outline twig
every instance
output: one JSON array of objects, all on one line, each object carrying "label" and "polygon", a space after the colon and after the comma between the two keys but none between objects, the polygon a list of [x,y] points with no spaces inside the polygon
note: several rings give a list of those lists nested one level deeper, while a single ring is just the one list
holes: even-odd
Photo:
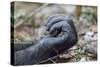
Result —
[{"label": "twig", "polygon": [[52,60],[58,57],[60,55],[56,55],[56,56],[46,59],[35,64],[39,64],[44,63],[51,60],[49,59],[53,59]]},{"label": "twig", "polygon": [[49,58],[48,58],[51,62],[56,63],[53,59]]},{"label": "twig", "polygon": [[[29,18],[30,18],[35,14],[48,5],[48,3],[45,4],[33,12],[33,11],[28,15],[26,16]],[[15,24],[14,27],[15,28],[16,28],[26,21],[28,20],[26,18],[25,20],[21,20],[20,22]]]}]

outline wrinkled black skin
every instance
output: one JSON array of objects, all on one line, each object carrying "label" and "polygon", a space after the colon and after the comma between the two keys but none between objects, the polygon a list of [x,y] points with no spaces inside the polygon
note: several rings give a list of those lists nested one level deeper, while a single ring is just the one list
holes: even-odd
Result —
[{"label": "wrinkled black skin", "polygon": [[32,42],[28,43],[16,43],[14,46],[14,51],[19,51],[27,48],[34,45],[35,44],[37,43],[35,42]]},{"label": "wrinkled black skin", "polygon": [[[51,32],[50,33],[49,35],[43,38],[36,44],[25,49],[19,51],[15,51],[15,60],[14,64],[15,63],[14,65],[27,65],[34,64],[38,64],[39,62],[54,56],[58,54],[57,53],[59,54],[65,50],[69,49],[70,48],[74,45],[76,44],[77,40],[77,34],[72,20],[66,16],[52,16],[48,18],[47,25],[47,31]],[[56,31],[58,32],[55,32]],[[59,35],[60,34],[62,35]]]}]

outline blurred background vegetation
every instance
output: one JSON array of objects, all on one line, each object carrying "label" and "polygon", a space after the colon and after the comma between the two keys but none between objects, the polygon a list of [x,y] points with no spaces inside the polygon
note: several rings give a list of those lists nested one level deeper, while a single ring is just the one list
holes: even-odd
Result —
[{"label": "blurred background vegetation", "polygon": [[14,27],[14,43],[27,43],[37,41],[46,34],[45,27],[46,21],[49,15],[50,16],[55,14],[70,15],[72,17],[77,31],[79,40],[78,39],[78,43],[75,46],[61,54],[55,59],[57,60],[52,60],[52,63],[63,62],[69,62],[80,61],[84,61],[97,60],[97,7],[95,6],[90,6],[74,5],[58,4],[39,3],[25,2],[14,2],[14,5],[10,6],[13,8],[12,12],[15,15],[11,14],[11,20],[12,18],[13,22],[11,22],[12,27]]}]

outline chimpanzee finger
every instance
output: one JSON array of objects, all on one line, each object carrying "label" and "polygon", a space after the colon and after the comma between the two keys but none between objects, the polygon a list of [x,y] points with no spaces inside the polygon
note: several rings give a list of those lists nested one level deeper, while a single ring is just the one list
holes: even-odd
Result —
[{"label": "chimpanzee finger", "polygon": [[59,33],[59,28],[55,23],[50,29],[49,34],[52,36],[57,36]]},{"label": "chimpanzee finger", "polygon": [[50,18],[48,18],[47,25],[47,31],[49,31],[52,25],[59,22],[64,20],[64,15],[63,17],[61,16],[53,16]]}]

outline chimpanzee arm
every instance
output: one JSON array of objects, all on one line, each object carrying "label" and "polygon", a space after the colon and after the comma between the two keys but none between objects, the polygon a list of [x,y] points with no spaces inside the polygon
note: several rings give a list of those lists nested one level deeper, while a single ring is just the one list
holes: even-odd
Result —
[{"label": "chimpanzee arm", "polygon": [[[49,23],[53,26],[47,28],[51,29],[48,31],[52,31],[59,30],[62,32],[60,36],[53,37],[49,36],[43,38],[36,44],[35,45],[20,51],[16,51],[15,54],[15,65],[25,65],[32,64],[36,64],[41,61],[54,56],[57,55],[57,51],[59,53],[63,52],[63,51],[68,49],[74,45],[77,41],[77,37],[76,34],[75,29],[72,29],[75,27],[71,27],[74,25],[72,25],[67,21],[62,20],[64,21],[58,21],[60,22],[56,21],[58,22],[53,24],[50,23],[54,23],[52,22]],[[54,29],[56,30],[53,30]]]},{"label": "chimpanzee arm", "polygon": [[27,49],[15,52],[15,65],[21,65],[30,64],[34,64],[38,63],[38,62],[54,56],[58,54],[54,51],[56,50],[59,52],[57,53],[60,53],[66,49],[66,50],[73,46],[75,44],[76,40],[74,39],[76,39],[74,35],[75,34],[71,32],[73,31],[69,31],[69,28],[71,30],[69,25],[65,26],[67,25],[65,24],[60,28],[62,28],[62,32],[63,32],[62,36],[54,37],[45,37],[42,39],[36,44],[35,45],[28,48]]},{"label": "chimpanzee arm", "polygon": [[56,55],[58,54],[53,50],[55,49],[59,51],[58,48],[62,48],[61,45],[64,47],[65,47],[64,44],[66,44],[62,42],[64,42],[64,38],[66,38],[67,37],[69,36],[66,34],[66,37],[65,36],[65,35],[61,37],[56,38],[48,37],[43,38],[39,43],[35,44],[35,45],[28,48],[20,51],[16,51],[15,54],[15,65],[21,65],[34,64],[38,63],[40,61],[47,59]]}]

